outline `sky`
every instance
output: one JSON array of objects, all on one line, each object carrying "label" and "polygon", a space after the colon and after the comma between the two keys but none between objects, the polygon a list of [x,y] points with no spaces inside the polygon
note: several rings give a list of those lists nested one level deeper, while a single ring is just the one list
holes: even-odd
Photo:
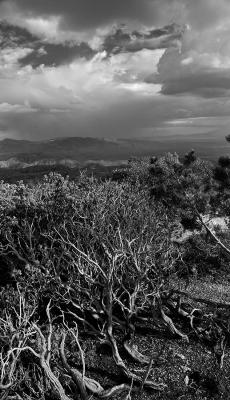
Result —
[{"label": "sky", "polygon": [[186,135],[210,133],[223,136],[229,133],[230,107],[230,0],[41,0],[0,0],[0,138],[9,138],[37,140],[65,136],[83,136],[117,138],[152,138],[164,135]]}]

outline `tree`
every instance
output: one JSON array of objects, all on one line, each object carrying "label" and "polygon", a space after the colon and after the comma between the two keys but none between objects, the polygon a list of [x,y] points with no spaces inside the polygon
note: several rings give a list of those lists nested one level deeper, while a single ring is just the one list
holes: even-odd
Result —
[{"label": "tree", "polygon": [[196,160],[195,150],[192,149],[191,151],[185,154],[183,163],[184,163],[185,166],[188,166]]}]

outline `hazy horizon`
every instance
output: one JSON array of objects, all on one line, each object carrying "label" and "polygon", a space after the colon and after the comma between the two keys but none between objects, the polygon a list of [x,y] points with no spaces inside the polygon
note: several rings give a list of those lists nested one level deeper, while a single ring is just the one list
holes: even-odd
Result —
[{"label": "hazy horizon", "polygon": [[[47,138],[38,140],[26,140],[9,138],[1,139],[0,143],[7,143],[4,147],[0,147],[0,160],[12,160],[10,164],[14,165],[13,159],[20,161],[24,159],[28,155],[31,160],[36,160],[42,162],[47,159],[65,160],[72,160],[78,162],[90,163],[91,158],[100,164],[105,162],[106,165],[114,164],[115,165],[123,165],[125,161],[132,157],[145,157],[162,155],[168,152],[175,153],[181,156],[193,149],[198,157],[215,162],[217,162],[220,156],[226,155],[230,155],[230,144],[227,143],[224,136],[221,136],[213,132],[209,132],[209,140],[206,133],[192,134],[186,136],[181,134],[168,136],[166,132],[158,136],[142,138],[138,137],[134,138],[113,138],[71,137]],[[36,147],[32,146],[21,146],[21,143],[37,143]],[[0,161],[0,167],[7,167],[8,163]],[[101,140],[108,142],[108,146],[101,146]],[[12,143],[15,140],[19,141],[16,145]],[[58,144],[59,140],[62,142],[61,148]]]}]

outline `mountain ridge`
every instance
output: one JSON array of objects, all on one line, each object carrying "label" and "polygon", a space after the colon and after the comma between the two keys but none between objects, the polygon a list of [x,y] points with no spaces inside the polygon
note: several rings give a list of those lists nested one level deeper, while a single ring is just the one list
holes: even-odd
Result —
[{"label": "mountain ridge", "polygon": [[65,165],[71,168],[78,166],[83,166],[94,163],[107,166],[108,165],[124,164],[126,160],[135,155],[139,156],[149,152],[149,142],[133,140],[121,139],[113,139],[82,137],[68,137],[66,138],[59,138],[37,141],[24,140],[8,138],[3,139],[0,143],[0,168],[24,168],[37,165],[54,165],[56,164]]},{"label": "mountain ridge", "polygon": [[136,158],[162,155],[166,152],[176,152],[180,155],[186,154],[193,147],[199,157],[212,161],[216,161],[220,155],[224,155],[227,151],[225,144],[220,138],[205,134],[192,137],[184,136],[182,141],[181,136],[171,138],[162,134],[152,138],[105,138],[83,137],[62,137],[37,141],[8,138],[0,140],[0,168],[23,168],[40,165],[64,165],[72,168],[86,166],[90,164],[95,164],[108,166],[125,164],[130,158],[137,157]]}]

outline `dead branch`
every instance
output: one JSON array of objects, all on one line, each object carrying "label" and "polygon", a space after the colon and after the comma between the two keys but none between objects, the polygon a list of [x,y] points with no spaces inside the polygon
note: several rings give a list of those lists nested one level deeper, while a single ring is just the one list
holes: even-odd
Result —
[{"label": "dead branch", "polygon": [[203,219],[195,204],[194,205],[186,192],[183,187],[179,179],[174,172],[171,172],[172,175],[174,179],[176,179],[177,182],[181,188],[184,196],[186,200],[187,200],[190,207],[195,213],[202,226],[204,227],[206,231],[214,241],[214,242],[222,248],[227,255],[230,255],[230,249],[224,245],[221,241],[215,234],[208,226]]},{"label": "dead branch", "polygon": [[125,341],[123,345],[127,353],[133,360],[142,364],[148,365],[150,360],[150,358],[142,354],[136,349],[127,342],[129,341]]},{"label": "dead branch", "polygon": [[97,396],[103,399],[107,399],[113,396],[113,395],[117,395],[125,391],[129,390],[129,385],[123,384],[116,386],[106,390],[95,380],[82,375],[76,368],[71,368],[68,363],[65,353],[65,349],[66,333],[63,333],[60,345],[60,354],[62,362],[64,367],[67,371],[80,391],[81,397],[84,400],[88,399],[86,388],[92,393]]},{"label": "dead branch", "polygon": [[[120,356],[115,338],[114,338],[112,333],[109,329],[108,332],[108,337],[112,350],[113,357],[116,364],[126,378],[127,378],[131,381],[141,384],[143,379],[139,376],[128,370],[128,369]],[[146,380],[144,384],[147,387],[154,390],[163,390],[167,386],[161,383],[154,383],[156,382]]]},{"label": "dead branch", "polygon": [[[116,364],[121,371],[125,377],[134,382],[136,382],[140,384],[142,383],[142,378],[137,375],[129,371],[125,364],[120,356],[117,345],[116,341],[113,335],[112,320],[112,310],[111,305],[108,304],[108,310],[107,308],[108,316],[107,337],[108,340],[112,349],[112,352],[114,360]],[[166,385],[160,384],[158,384],[154,382],[145,380],[146,381],[144,385],[155,390],[163,390],[165,386]],[[112,296],[111,293],[108,293],[108,300],[109,302]]]},{"label": "dead branch", "polygon": [[81,395],[82,400],[87,400],[88,398],[84,381],[82,374],[77,370],[70,367],[67,361],[65,354],[65,349],[66,333],[63,333],[62,336],[60,347],[60,354],[62,362],[64,367],[67,371],[73,380],[73,381],[79,390]]},{"label": "dead branch", "polygon": [[29,320],[34,313],[35,312],[35,308],[27,310],[25,300],[18,288],[19,300],[19,312],[12,306],[12,311],[16,318],[16,321],[13,320],[12,315],[5,313],[5,317],[0,318],[0,324],[2,332],[10,332],[8,346],[8,350],[5,355],[3,347],[1,350],[0,357],[0,390],[6,391],[12,387],[16,380],[17,371],[17,367],[18,361],[23,350],[27,340],[33,333],[30,329],[26,330]]},{"label": "dead branch", "polygon": [[149,375],[152,368],[153,360],[152,356],[149,361],[149,363],[145,373],[143,377],[143,379],[140,389],[140,394],[142,394],[144,387],[145,384],[147,380]]},{"label": "dead branch", "polygon": [[187,342],[189,342],[189,340],[188,336],[179,331],[175,326],[171,318],[166,315],[163,309],[161,298],[158,298],[157,301],[160,313],[162,318],[164,322],[172,333],[172,334],[176,335],[180,337]]},{"label": "dead branch", "polygon": [[198,211],[196,207],[194,205],[194,210],[198,218],[202,225],[213,240],[223,249],[226,254],[230,255],[230,249],[224,245],[211,229],[208,226],[204,221],[201,215]]},{"label": "dead branch", "polygon": [[[66,395],[63,387],[58,379],[52,371],[49,363],[51,354],[52,336],[53,329],[50,314],[50,301],[46,310],[49,322],[49,332],[47,340],[41,330],[35,323],[31,324],[29,321],[34,312],[34,308],[30,313],[26,309],[26,305],[25,300],[19,292],[20,296],[19,307],[19,313],[13,308],[15,315],[17,318],[16,326],[14,326],[12,321],[8,319],[5,320],[1,317],[1,324],[5,324],[5,330],[6,332],[9,326],[12,333],[12,337],[10,343],[10,347],[5,357],[1,352],[0,359],[1,369],[0,386],[0,390],[6,391],[11,388],[15,381],[17,369],[17,363],[21,354],[26,351],[29,351],[33,356],[37,358],[46,376],[51,383],[56,394],[60,400],[70,400],[70,398]],[[40,339],[40,350],[37,351],[30,345],[29,338],[35,335]],[[7,376],[7,383],[5,381]]]}]

